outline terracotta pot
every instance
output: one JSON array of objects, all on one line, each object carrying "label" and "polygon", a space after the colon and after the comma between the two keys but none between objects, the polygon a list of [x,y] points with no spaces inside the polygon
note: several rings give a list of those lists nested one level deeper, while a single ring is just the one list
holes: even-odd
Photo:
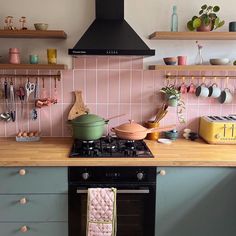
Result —
[{"label": "terracotta pot", "polygon": [[200,32],[207,32],[212,31],[212,23],[208,24],[210,25],[205,25],[203,22],[200,27],[197,28],[197,31]]},{"label": "terracotta pot", "polygon": [[118,137],[122,139],[133,140],[141,140],[145,138],[146,138],[147,134],[149,133],[167,131],[172,130],[176,128],[176,126],[174,125],[161,128],[152,128],[148,129],[137,123],[136,123],[132,120],[130,120],[129,123],[126,123],[119,126],[111,129],[111,131],[115,133],[117,136]]}]

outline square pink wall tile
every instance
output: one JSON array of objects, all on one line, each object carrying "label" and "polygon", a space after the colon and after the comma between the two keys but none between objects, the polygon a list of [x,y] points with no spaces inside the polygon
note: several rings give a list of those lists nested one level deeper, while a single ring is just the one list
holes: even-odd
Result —
[{"label": "square pink wall tile", "polygon": [[142,96],[142,102],[145,103],[150,103],[154,102],[155,93],[154,80],[154,75],[153,71],[149,70],[145,70],[144,72],[143,70],[143,79]]},{"label": "square pink wall tile", "polygon": [[52,136],[57,137],[62,137],[63,133],[62,131],[63,129],[63,114],[62,105],[60,104],[56,104],[51,106],[51,116],[52,132]]},{"label": "square pink wall tile", "polygon": [[97,69],[97,57],[93,56],[87,56],[86,59],[85,63],[86,69]]},{"label": "square pink wall tile", "polygon": [[233,105],[231,104],[223,104],[222,107],[222,115],[225,116],[231,115],[233,112]]},{"label": "square pink wall tile", "polygon": [[136,56],[132,57],[132,69],[141,69],[142,71],[143,67],[143,57],[137,56],[138,57],[134,57]]},{"label": "square pink wall tile", "polygon": [[140,104],[131,104],[131,119],[138,123],[142,123],[142,105]]},{"label": "square pink wall tile", "polygon": [[109,92],[108,90],[109,96],[108,103],[118,103],[120,100],[120,77],[119,70],[110,70],[109,73]]},{"label": "square pink wall tile", "polygon": [[9,137],[16,136],[17,131],[16,126],[16,122],[8,122],[6,125],[6,137]]},{"label": "square pink wall tile", "polygon": [[67,70],[63,71],[62,83],[63,93],[63,100],[61,100],[65,103],[71,103],[72,101],[72,91],[74,90],[73,83],[73,71],[71,70]]},{"label": "square pink wall tile", "polygon": [[209,114],[212,115],[219,115],[217,116],[221,115],[222,105],[218,104],[211,104],[209,110]]},{"label": "square pink wall tile", "polygon": [[90,103],[92,104],[86,104],[89,109],[90,113],[95,114],[97,114],[98,110],[97,112],[97,105],[99,104],[94,104]]},{"label": "square pink wall tile", "polygon": [[0,125],[0,137],[5,137],[6,136],[5,132],[6,126],[5,122],[1,122]]},{"label": "square pink wall tile", "polygon": [[62,115],[63,119],[62,124],[62,133],[63,137],[71,137],[72,135],[72,130],[71,125],[70,125],[67,123],[68,119],[68,115],[71,108],[72,108],[72,104],[63,104],[62,106],[62,110],[63,114]]},{"label": "square pink wall tile", "polygon": [[120,67],[120,61],[118,56],[110,56],[109,59],[109,69],[119,69]]},{"label": "square pink wall tile", "polygon": [[104,70],[109,69],[109,57],[107,56],[98,56],[97,59],[97,69],[100,70],[100,69]]},{"label": "square pink wall tile", "polygon": [[109,71],[107,70],[98,70],[97,73],[97,103],[107,103],[108,101],[108,97],[109,81]]},{"label": "square pink wall tile", "polygon": [[132,57],[128,56],[120,56],[120,69],[126,69],[130,70],[132,67]]},{"label": "square pink wall tile", "polygon": [[76,58],[73,58],[73,69],[85,69],[85,63],[86,57],[84,56],[80,56]]},{"label": "square pink wall tile", "polygon": [[86,103],[96,103],[97,101],[97,83],[96,74],[96,70],[87,70],[86,73]]},{"label": "square pink wall tile", "polygon": [[126,123],[131,119],[131,105],[129,104],[122,104],[121,102],[120,107],[120,114],[124,114],[124,116],[120,117],[119,120],[119,124]]},{"label": "square pink wall tile", "polygon": [[130,103],[131,99],[131,70],[121,70],[120,73],[120,103]]},{"label": "square pink wall tile", "polygon": [[74,70],[74,90],[77,91],[82,91],[82,93],[85,97],[86,96],[85,85],[85,79],[86,71],[84,70]]},{"label": "square pink wall tile", "polygon": [[51,107],[43,107],[43,109],[42,107],[40,111],[41,131],[41,136],[47,136],[47,137],[52,135],[51,116]]},{"label": "square pink wall tile", "polygon": [[210,115],[210,105],[199,105],[199,116],[206,116]]},{"label": "square pink wall tile", "polygon": [[156,104],[152,103],[146,103],[144,104],[143,102],[142,107],[142,121],[145,122],[152,120],[154,120],[155,116],[156,115],[158,110],[158,106]]},{"label": "square pink wall tile", "polygon": [[142,72],[144,71],[138,70],[134,70],[133,69],[131,77],[132,75],[131,96],[131,102],[134,103],[140,103],[142,100],[142,86],[143,88],[142,81],[143,74]]}]

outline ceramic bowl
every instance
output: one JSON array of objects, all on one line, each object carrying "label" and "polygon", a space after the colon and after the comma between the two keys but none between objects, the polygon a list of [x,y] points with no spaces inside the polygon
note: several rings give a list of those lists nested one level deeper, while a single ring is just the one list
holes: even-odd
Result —
[{"label": "ceramic bowl", "polygon": [[176,140],[178,137],[178,133],[179,132],[175,131],[171,130],[173,131],[168,131],[164,132],[165,139],[166,138],[173,140]]},{"label": "ceramic bowl", "polygon": [[227,58],[213,58],[215,59],[210,59],[210,64],[213,65],[225,65],[229,63],[229,59]]},{"label": "ceramic bowl", "polygon": [[48,24],[42,23],[35,23],[34,26],[36,30],[47,30],[48,28]]},{"label": "ceramic bowl", "polygon": [[164,60],[164,61],[166,65],[176,65],[178,60],[177,57],[167,57],[162,59]]}]

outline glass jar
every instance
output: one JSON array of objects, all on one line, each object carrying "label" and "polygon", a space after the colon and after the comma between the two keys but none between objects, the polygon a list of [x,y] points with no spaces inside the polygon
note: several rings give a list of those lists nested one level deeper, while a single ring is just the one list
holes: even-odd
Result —
[{"label": "glass jar", "polygon": [[9,48],[9,63],[12,64],[20,64],[20,52],[18,48]]}]

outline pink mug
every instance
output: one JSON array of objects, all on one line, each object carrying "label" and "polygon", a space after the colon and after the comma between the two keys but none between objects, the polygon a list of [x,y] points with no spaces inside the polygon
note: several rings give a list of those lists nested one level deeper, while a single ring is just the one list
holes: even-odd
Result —
[{"label": "pink mug", "polygon": [[188,93],[192,93],[195,94],[196,90],[196,88],[194,84],[192,83],[188,86],[187,91]]},{"label": "pink mug", "polygon": [[182,83],[180,87],[179,88],[180,93],[183,94],[187,93],[187,87],[185,83]]},{"label": "pink mug", "polygon": [[187,56],[178,56],[178,65],[186,65],[187,61]]}]

